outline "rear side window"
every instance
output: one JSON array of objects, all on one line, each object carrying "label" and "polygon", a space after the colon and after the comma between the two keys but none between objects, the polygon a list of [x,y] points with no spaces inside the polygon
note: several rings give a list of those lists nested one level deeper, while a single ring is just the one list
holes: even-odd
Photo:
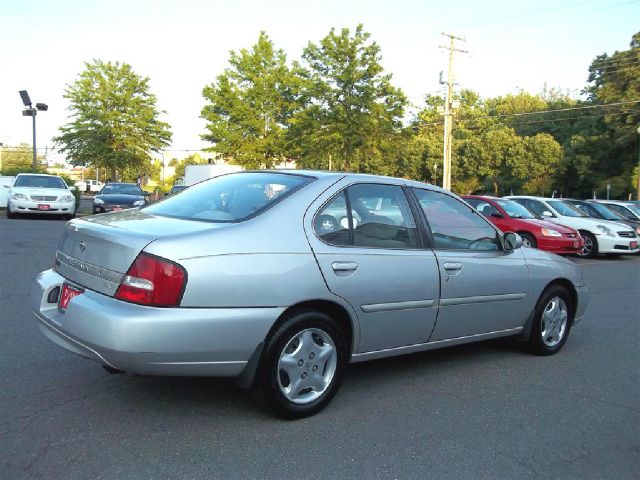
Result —
[{"label": "rear side window", "polygon": [[418,235],[415,222],[402,188],[395,185],[357,184],[349,187],[334,198],[319,211],[314,220],[314,228],[316,235],[326,243],[339,246],[348,246],[397,249],[418,248]]},{"label": "rear side window", "polygon": [[218,222],[237,222],[247,219],[260,213],[298,189],[312,181],[313,177],[299,175],[267,172],[248,172],[224,175],[194,185],[177,195],[168,197],[162,201],[143,208],[145,212],[155,215],[160,215],[195,220]]}]

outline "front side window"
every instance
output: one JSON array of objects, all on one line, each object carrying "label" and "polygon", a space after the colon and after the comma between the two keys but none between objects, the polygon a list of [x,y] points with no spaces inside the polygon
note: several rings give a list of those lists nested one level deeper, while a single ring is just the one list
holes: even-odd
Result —
[{"label": "front side window", "polygon": [[397,249],[418,248],[419,244],[417,228],[408,203],[401,187],[392,185],[364,184],[357,184],[349,187],[335,197],[318,212],[314,219],[314,228],[316,235],[326,243],[339,246],[348,246]]},{"label": "front side window", "polygon": [[546,211],[550,213],[548,209],[541,202],[529,199],[514,199],[514,201],[523,205],[530,211],[535,215],[541,218],[545,215],[542,214]]},{"label": "front side window", "polygon": [[500,241],[497,231],[470,208],[461,202],[450,196],[439,192],[420,189],[413,189],[418,201],[424,212],[433,235],[435,248],[440,249],[473,250],[499,250]]},{"label": "front side window", "polygon": [[168,197],[164,200],[141,209],[150,214],[195,220],[228,223],[242,221],[262,212],[292,193],[312,181],[313,177],[290,174],[267,172],[246,172],[220,176],[194,185],[183,191],[178,195]]}]

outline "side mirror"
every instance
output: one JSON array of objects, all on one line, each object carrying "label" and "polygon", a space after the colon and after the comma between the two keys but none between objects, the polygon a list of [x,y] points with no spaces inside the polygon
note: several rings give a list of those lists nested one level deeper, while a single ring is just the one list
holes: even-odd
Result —
[{"label": "side mirror", "polygon": [[547,210],[546,210],[542,212],[542,216],[545,217],[551,218],[554,217],[553,213]]},{"label": "side mirror", "polygon": [[144,197],[148,198],[151,194],[150,192],[143,191],[143,193]]},{"label": "side mirror", "polygon": [[70,186],[68,187],[71,192],[74,192],[78,189],[74,186]]},{"label": "side mirror", "polygon": [[523,244],[522,238],[517,234],[513,232],[506,232],[503,238],[503,250],[509,252],[521,248]]},{"label": "side mirror", "polygon": [[5,188],[11,188],[11,185],[5,184],[1,185]]}]

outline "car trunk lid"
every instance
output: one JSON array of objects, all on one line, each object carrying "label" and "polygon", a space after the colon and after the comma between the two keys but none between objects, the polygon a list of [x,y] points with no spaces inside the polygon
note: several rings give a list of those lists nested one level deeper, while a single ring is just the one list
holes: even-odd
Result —
[{"label": "car trunk lid", "polygon": [[148,245],[158,238],[181,235],[222,226],[217,224],[148,215],[138,209],[121,212],[78,219],[67,223],[57,249],[55,265],[56,271],[74,284],[109,295],[114,295],[124,275],[140,252]]}]

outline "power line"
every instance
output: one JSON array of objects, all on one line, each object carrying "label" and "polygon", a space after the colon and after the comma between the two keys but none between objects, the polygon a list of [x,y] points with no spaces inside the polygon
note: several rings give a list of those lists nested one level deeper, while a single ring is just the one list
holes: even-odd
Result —
[{"label": "power line", "polygon": [[[583,119],[596,118],[610,116],[626,115],[632,113],[636,112],[633,110],[626,110],[626,111],[599,113],[589,115],[569,117],[551,119],[539,120],[535,120],[523,122],[518,122],[508,125],[510,126],[517,127],[525,125],[537,124],[544,123],[550,123]],[[463,122],[472,122],[477,119],[467,119],[461,118],[460,121]],[[469,127],[469,129],[479,129],[483,127]]]},{"label": "power line", "polygon": [[[575,117],[569,117],[555,118],[540,120],[534,120],[526,122],[518,122],[511,125],[522,125],[538,123],[554,122],[581,119],[601,117],[611,115],[611,116],[622,115],[626,115],[632,113],[636,113],[636,110],[626,110],[622,111],[599,113]],[[514,114],[512,115],[485,115],[472,118],[467,118],[461,117],[458,121],[467,123],[490,118],[501,118],[513,116],[518,114]],[[426,126],[434,126],[443,125],[443,121],[438,121],[436,122],[422,123],[418,125],[419,127]],[[538,112],[532,112],[529,114],[544,113],[546,111],[540,111]],[[561,111],[569,111],[573,109],[569,109],[567,110],[558,110]],[[579,110],[582,108],[576,108],[572,110]]]},{"label": "power line", "polygon": [[635,101],[618,102],[603,104],[585,106],[577,107],[571,107],[559,109],[545,110],[508,114],[490,115],[486,115],[486,118],[491,118],[512,117],[521,116],[536,115],[540,114],[561,112],[568,111],[582,110],[598,108],[604,108],[612,106],[616,106],[640,103],[640,100],[633,100]]}]

